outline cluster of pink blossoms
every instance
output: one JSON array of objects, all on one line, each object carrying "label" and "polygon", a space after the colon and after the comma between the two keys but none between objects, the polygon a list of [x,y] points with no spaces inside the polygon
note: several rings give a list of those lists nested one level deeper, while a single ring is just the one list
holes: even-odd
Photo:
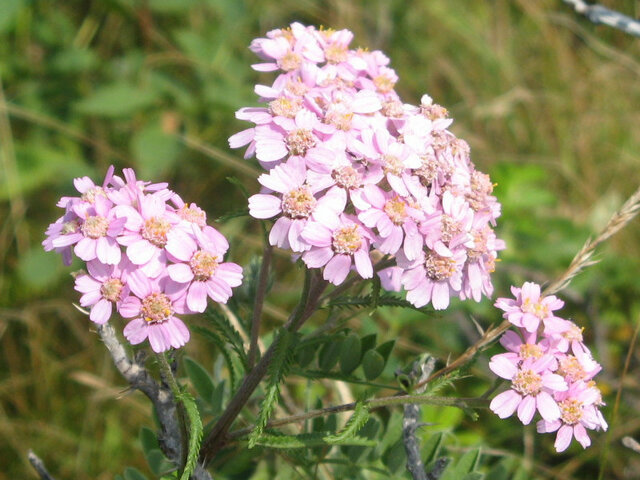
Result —
[{"label": "cluster of pink blossoms", "polygon": [[90,309],[90,319],[99,325],[107,322],[115,309],[124,318],[131,319],[124,329],[124,335],[134,345],[148,339],[153,351],[160,352],[183,346],[190,338],[188,327],[174,314],[189,314],[205,311],[208,296],[217,302],[225,303],[232,294],[232,288],[242,284],[242,270],[239,265],[221,260],[230,246],[224,236],[206,223],[206,213],[194,204],[187,204],[164,184],[152,184],[136,179],[133,169],[124,169],[124,179],[114,175],[111,166],[101,187],[87,177],[77,178],[73,182],[81,196],[62,198],[57,205],[65,210],[65,214],[49,227],[43,245],[46,251],[54,250],[62,254],[65,265],[71,263],[73,253],[86,263],[86,272],[76,275],[75,289],[82,294],[79,304]]},{"label": "cluster of pink blossoms", "polygon": [[403,104],[394,89],[398,78],[383,52],[348,49],[354,34],[347,30],[325,30],[294,23],[287,29],[274,30],[252,42],[250,49],[266,61],[253,66],[258,72],[280,71],[272,86],[257,85],[255,90],[267,108],[243,108],[235,115],[256,125],[229,138],[232,149],[248,145],[245,158],[254,156],[268,172],[258,177],[263,191],[249,199],[250,214],[257,219],[275,219],[269,238],[270,244],[296,252],[309,268],[324,268],[323,277],[338,286],[353,268],[363,279],[373,276],[372,258],[392,255],[396,265],[379,273],[387,290],[407,290],[407,299],[417,307],[431,303],[435,309],[447,308],[451,295],[478,300],[493,291],[490,279],[499,250],[504,249],[504,242],[496,238],[493,228],[501,207],[492,193],[493,185],[488,176],[474,168],[469,156],[469,145],[446,129],[452,122],[445,109],[424,95],[419,106]]},{"label": "cluster of pink blossoms", "polygon": [[585,448],[591,444],[586,429],[607,430],[607,424],[599,409],[604,403],[593,378],[601,369],[582,340],[582,330],[573,322],[556,316],[553,312],[565,304],[554,296],[542,297],[539,285],[527,282],[521,288],[511,287],[515,299],[499,298],[495,305],[506,313],[502,316],[517,327],[518,333],[508,330],[499,341],[509,352],[492,356],[489,367],[495,374],[511,382],[510,389],[496,396],[490,404],[490,409],[501,418],[507,418],[517,411],[518,418],[527,426],[538,411],[542,419],[536,424],[538,433],[557,432],[555,447],[558,452],[564,451],[569,445],[573,437]]}]

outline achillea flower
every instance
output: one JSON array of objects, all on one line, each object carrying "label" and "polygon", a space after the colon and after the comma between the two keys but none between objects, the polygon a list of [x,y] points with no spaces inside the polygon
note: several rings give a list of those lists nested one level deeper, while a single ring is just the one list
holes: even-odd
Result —
[{"label": "achillea flower", "polygon": [[309,268],[319,268],[324,266],[323,278],[336,285],[342,284],[354,264],[357,272],[363,278],[372,278],[373,270],[371,259],[369,255],[369,244],[373,234],[355,219],[345,215],[329,217],[322,223],[313,221],[307,223],[300,236],[312,247],[303,254],[302,259]]},{"label": "achillea flower", "polygon": [[188,328],[175,314],[193,313],[187,308],[183,291],[173,285],[168,277],[162,277],[152,280],[146,277],[139,269],[127,276],[127,283],[133,295],[123,299],[118,312],[125,318],[134,318],[125,327],[123,332],[128,341],[134,345],[141,343],[147,339],[155,352],[163,352],[172,347],[177,348],[182,346],[189,340],[190,336]]},{"label": "achillea flower", "polygon": [[[431,303],[438,309],[448,306],[450,297],[481,299],[492,294],[491,274],[504,243],[496,237],[492,229],[500,212],[489,177],[476,170],[470,158],[468,144],[447,130],[452,121],[446,110],[426,94],[418,107],[404,104],[395,90],[398,77],[383,52],[348,48],[354,34],[346,30],[336,31],[307,27],[295,22],[290,28],[274,30],[253,41],[250,49],[267,62],[253,67],[260,70],[279,72],[271,85],[256,85],[255,91],[264,107],[241,108],[235,116],[255,125],[229,138],[231,148],[247,147],[245,158],[255,157],[269,173],[260,177],[259,182],[273,193],[264,190],[249,199],[250,214],[258,219],[276,219],[270,233],[270,243],[297,253],[308,252],[311,247],[301,234],[308,221],[324,223],[325,216],[348,214],[356,217],[373,233],[367,244],[370,251],[397,257],[393,286],[397,289],[399,278],[408,290],[407,299],[418,307]],[[320,265],[328,256],[328,250],[305,254],[307,266]]]},{"label": "achillea flower", "polygon": [[212,227],[206,226],[202,229],[194,226],[190,232],[180,229],[176,229],[169,233],[166,249],[170,256],[171,260],[176,262],[167,267],[168,274],[171,279],[180,284],[187,284],[186,302],[189,309],[195,312],[202,312],[206,309],[207,297],[212,298],[215,302],[225,303],[232,294],[231,288],[241,285],[242,279],[242,268],[234,263],[221,261],[229,246],[224,236]]},{"label": "achillea flower", "polygon": [[122,301],[129,293],[129,287],[126,281],[127,272],[132,266],[125,257],[118,265],[106,265],[95,259],[87,263],[88,273],[76,277],[75,290],[83,294],[80,300],[80,305],[84,307],[91,307],[89,319],[99,324],[107,323],[113,313],[114,307],[118,308]]},{"label": "achillea flower", "polygon": [[503,316],[515,325],[526,329],[530,332],[536,331],[541,322],[547,323],[551,323],[559,317],[553,316],[553,311],[562,307],[565,303],[554,296],[542,297],[540,286],[530,282],[525,282],[522,288],[511,287],[512,294],[517,298],[513,299],[501,298],[497,299],[495,306],[501,309],[505,312]]}]

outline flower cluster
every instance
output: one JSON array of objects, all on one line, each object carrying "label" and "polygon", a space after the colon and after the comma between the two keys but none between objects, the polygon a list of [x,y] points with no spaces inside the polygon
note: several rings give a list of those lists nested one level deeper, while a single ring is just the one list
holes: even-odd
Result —
[{"label": "flower cluster", "polygon": [[115,309],[122,317],[131,319],[124,329],[124,335],[134,345],[148,339],[154,352],[182,347],[190,338],[189,330],[175,314],[189,314],[205,311],[208,296],[217,302],[225,303],[242,280],[242,268],[236,264],[222,261],[229,245],[223,235],[206,223],[206,213],[194,204],[187,204],[164,183],[154,184],[138,180],[132,169],[123,169],[124,179],[114,175],[111,166],[102,185],[95,185],[89,177],[76,178],[74,184],[80,196],[62,198],[57,205],[65,210],[64,215],[48,227],[43,245],[46,251],[54,250],[62,254],[65,264],[70,265],[73,253],[86,263],[86,272],[76,275],[75,289],[82,294],[79,304],[90,309],[90,319],[99,325],[107,322]]},{"label": "flower cluster", "polygon": [[293,23],[289,28],[270,31],[265,38],[255,39],[249,48],[265,61],[252,67],[261,72],[279,71],[272,86],[257,85],[255,90],[266,107],[240,109],[235,116],[256,125],[229,138],[231,148],[247,147],[245,158],[255,156],[266,172],[258,178],[263,191],[249,199],[250,214],[257,219],[275,219],[269,238],[271,244],[295,252],[309,268],[324,268],[323,277],[338,286],[353,268],[363,278],[373,277],[373,259],[391,255],[396,264],[379,274],[386,289],[398,291],[404,286],[409,301],[419,307],[431,303],[435,309],[447,308],[451,296],[479,299],[492,293],[491,278],[498,252],[505,246],[492,231],[501,206],[492,194],[493,185],[487,175],[475,169],[469,155],[469,145],[447,129],[452,122],[446,110],[425,94],[418,107],[402,103],[394,88],[398,78],[383,52],[348,48],[354,34],[347,30],[324,30]]},{"label": "flower cluster", "polygon": [[490,409],[501,418],[507,418],[515,412],[524,425],[529,424],[537,411],[542,418],[537,424],[538,433],[557,432],[555,447],[558,452],[564,451],[569,445],[573,437],[585,448],[591,444],[586,429],[607,430],[607,423],[598,408],[604,404],[600,392],[592,378],[602,369],[583,342],[582,331],[574,322],[556,316],[553,311],[563,307],[563,302],[554,296],[541,296],[540,285],[527,282],[521,288],[511,287],[515,299],[499,298],[495,305],[505,312],[503,316],[517,328],[517,333],[509,329],[499,341],[508,352],[492,356],[489,367],[495,374],[511,382],[510,389],[496,396],[490,404]]}]

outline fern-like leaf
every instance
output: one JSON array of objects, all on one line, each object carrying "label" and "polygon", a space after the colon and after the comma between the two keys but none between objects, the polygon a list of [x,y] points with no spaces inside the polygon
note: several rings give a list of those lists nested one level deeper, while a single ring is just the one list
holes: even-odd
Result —
[{"label": "fern-like leaf", "polygon": [[343,296],[338,298],[327,304],[326,308],[332,307],[342,309],[373,308],[388,306],[394,307],[407,308],[424,313],[431,312],[431,310],[427,308],[417,308],[409,302],[394,295],[388,294],[381,294],[375,295],[367,294],[369,295],[353,296]]},{"label": "fern-like leaf", "polygon": [[218,331],[229,343],[237,353],[245,369],[247,368],[247,356],[244,348],[244,344],[242,338],[237,330],[229,321],[227,317],[214,310],[207,310],[207,317],[211,320]]},{"label": "fern-like leaf", "polygon": [[360,446],[376,446],[376,441],[356,436],[330,442],[326,440],[326,436],[322,433],[311,433],[295,435],[280,435],[263,433],[255,439],[255,444],[269,448],[280,449],[313,448],[315,447],[341,445]]},{"label": "fern-like leaf", "polygon": [[235,365],[227,347],[227,342],[216,333],[208,329],[198,326],[191,326],[190,328],[204,337],[209,341],[218,347],[219,351],[223,356],[227,365],[230,379],[231,389],[235,391],[236,383],[238,378]]},{"label": "fern-like leaf", "polygon": [[187,460],[180,480],[188,480],[196,467],[203,433],[203,426],[199,412],[194,398],[188,392],[184,391],[178,396],[178,400],[183,404],[189,420],[189,436]]},{"label": "fern-like leaf", "polygon": [[367,403],[361,401],[356,403],[356,406],[354,412],[341,431],[331,435],[325,435],[324,440],[329,444],[341,444],[348,439],[354,438],[359,430],[363,427],[368,420],[370,415],[369,412],[369,407]]},{"label": "fern-like leaf", "polygon": [[295,343],[298,338],[295,334],[285,329],[281,329],[275,341],[277,342],[272,360],[268,368],[267,373],[268,379],[264,397],[255,427],[249,437],[249,448],[254,447],[258,439],[262,434],[278,400],[280,384],[285,376],[289,373],[294,359],[294,351]]}]

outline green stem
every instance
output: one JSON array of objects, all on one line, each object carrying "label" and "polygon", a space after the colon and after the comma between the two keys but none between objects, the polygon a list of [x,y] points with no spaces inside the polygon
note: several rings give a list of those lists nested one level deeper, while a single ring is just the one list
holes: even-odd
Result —
[{"label": "green stem", "polygon": [[162,379],[169,387],[174,397],[178,414],[178,421],[180,426],[181,442],[181,462],[180,469],[182,470],[186,464],[188,452],[188,440],[187,417],[183,403],[178,399],[181,393],[181,389],[176,379],[164,353],[156,354]]},{"label": "green stem", "polygon": [[[471,409],[488,408],[489,400],[482,398],[439,397],[430,395],[400,395],[373,399],[366,402],[370,409],[374,409],[407,404],[424,404],[440,406],[449,406],[467,409]],[[273,428],[282,426],[293,423],[303,422],[313,418],[354,410],[357,404],[355,401],[351,403],[343,404],[310,411],[305,413],[271,421],[267,423],[266,428]],[[247,435],[255,428],[252,426],[229,433],[229,438],[236,439]]]}]

